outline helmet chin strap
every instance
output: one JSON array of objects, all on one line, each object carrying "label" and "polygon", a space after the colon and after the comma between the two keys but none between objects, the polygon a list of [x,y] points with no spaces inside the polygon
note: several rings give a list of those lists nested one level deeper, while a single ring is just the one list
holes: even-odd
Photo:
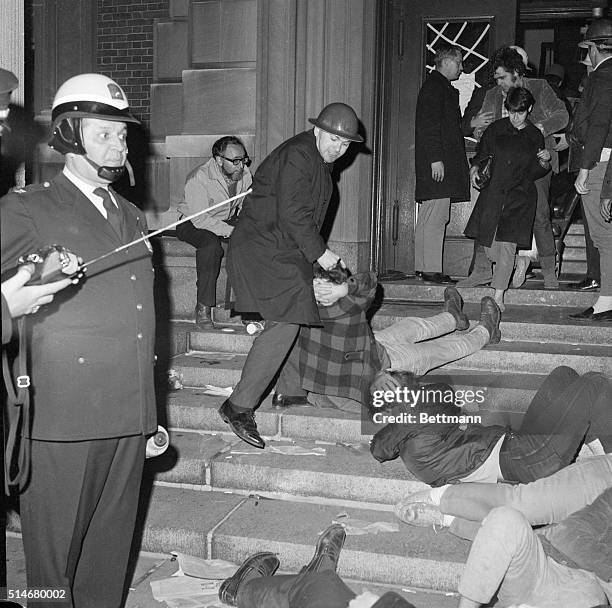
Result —
[{"label": "helmet chin strap", "polygon": [[96,170],[99,177],[112,183],[117,180],[127,171],[129,178],[130,187],[135,187],[135,181],[133,169],[127,158],[123,166],[100,166],[85,155],[84,156],[85,160]]},{"label": "helmet chin strap", "polygon": [[124,165],[120,166],[102,166],[96,163],[92,160],[86,155],[84,157],[87,162],[96,170],[99,177],[110,182],[114,182],[122,176],[126,169]]}]

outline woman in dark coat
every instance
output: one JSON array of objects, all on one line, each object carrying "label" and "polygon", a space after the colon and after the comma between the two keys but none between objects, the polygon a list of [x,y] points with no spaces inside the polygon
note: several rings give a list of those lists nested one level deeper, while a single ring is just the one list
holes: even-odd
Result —
[{"label": "woman in dark coat", "polygon": [[475,238],[478,243],[484,246],[488,258],[495,265],[491,285],[495,290],[495,300],[504,311],[503,299],[513,270],[517,246],[530,248],[532,230],[536,208],[537,194],[534,182],[550,170],[550,154],[544,147],[544,136],[527,118],[534,104],[534,98],[527,88],[518,87],[509,90],[504,104],[510,116],[495,121],[487,128],[480,142],[476,156],[472,160],[470,178],[473,186],[479,188],[479,166],[489,156],[493,156],[493,167],[490,181],[480,194],[464,232],[466,236]]}]

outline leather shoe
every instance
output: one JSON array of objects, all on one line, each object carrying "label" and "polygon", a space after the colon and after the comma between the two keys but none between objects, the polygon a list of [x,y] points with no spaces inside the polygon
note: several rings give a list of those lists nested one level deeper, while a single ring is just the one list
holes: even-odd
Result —
[{"label": "leather shoe", "polygon": [[280,564],[278,557],[274,553],[262,552],[247,558],[233,576],[225,580],[220,586],[218,594],[221,601],[222,602],[231,606],[237,606],[236,601],[240,587],[249,581],[255,578],[273,576]]},{"label": "leather shoe", "polygon": [[439,284],[454,284],[457,282],[449,276],[445,274],[438,272],[433,273],[421,272],[420,277],[423,281],[428,282]]},{"label": "leather shoe", "polygon": [[272,398],[272,406],[277,408],[288,407],[294,405],[308,405],[309,403],[307,400],[306,396],[299,396],[287,395],[280,393],[275,393]]},{"label": "leather shoe", "polygon": [[591,321],[600,322],[612,322],[612,309],[598,313],[593,313],[593,314],[590,319]]},{"label": "leather shoe", "polygon": [[333,524],[321,533],[317,542],[315,553],[309,564],[304,567],[300,570],[300,574],[327,571],[336,571],[341,550],[345,541],[346,535],[344,527],[339,524]]},{"label": "leather shoe", "polygon": [[210,329],[214,328],[214,326],[211,314],[211,307],[200,303],[198,303],[195,308],[195,318],[196,326],[201,329]]},{"label": "leather shoe", "polygon": [[415,608],[415,606],[400,595],[395,592],[389,591],[382,596],[373,604],[371,608]]},{"label": "leather shoe", "polygon": [[252,410],[236,410],[228,398],[221,406],[218,411],[223,421],[229,425],[231,429],[240,439],[253,446],[262,449],[265,447],[265,443],[259,434],[257,428]]},{"label": "leather shoe", "polygon": [[596,290],[600,288],[600,280],[592,279],[588,277],[577,283],[572,283],[568,285],[568,288],[583,291],[591,291]]},{"label": "leather shoe", "polygon": [[501,311],[498,305],[492,297],[484,296],[481,301],[480,325],[484,326],[488,331],[490,338],[488,344],[496,344],[500,342],[501,338],[501,332],[499,328],[501,317]]},{"label": "leather shoe", "polygon": [[444,294],[444,310],[452,315],[456,322],[456,330],[464,330],[469,328],[469,320],[467,316],[463,311],[463,299],[455,287],[450,286],[445,289]]},{"label": "leather shoe", "polygon": [[594,312],[594,307],[590,307],[580,312],[576,313],[574,313],[569,315],[569,318],[585,320],[589,320],[592,319]]}]

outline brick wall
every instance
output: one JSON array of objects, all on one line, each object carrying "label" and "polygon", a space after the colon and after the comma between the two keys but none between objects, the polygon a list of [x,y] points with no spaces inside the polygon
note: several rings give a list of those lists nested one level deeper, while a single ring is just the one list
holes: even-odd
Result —
[{"label": "brick wall", "polygon": [[153,24],[155,18],[169,18],[169,0],[97,0],[97,71],[105,74],[117,81],[124,90],[129,100],[132,113],[148,125],[150,117],[150,86],[153,80]]}]

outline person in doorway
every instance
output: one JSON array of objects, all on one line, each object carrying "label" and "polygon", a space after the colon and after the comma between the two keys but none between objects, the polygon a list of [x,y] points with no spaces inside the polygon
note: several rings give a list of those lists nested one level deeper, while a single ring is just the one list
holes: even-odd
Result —
[{"label": "person in doorway", "polygon": [[[558,154],[554,151],[555,143],[553,135],[564,128],[568,124],[569,116],[564,104],[545,80],[526,77],[526,66],[520,53],[512,47],[502,47],[495,52],[491,60],[491,65],[497,86],[489,90],[485,96],[481,110],[481,114],[493,113],[492,121],[509,116],[504,102],[509,90],[513,88],[520,87],[528,89],[534,97],[534,103],[530,119],[541,132],[544,137],[545,148],[551,153],[551,166],[553,171],[558,171]],[[559,285],[556,275],[556,253],[551,221],[551,212],[549,204],[550,172],[536,181],[537,203],[533,227],[545,288],[557,289]],[[482,247],[475,243],[474,268],[469,276],[458,283],[458,287],[474,287],[490,283],[492,278],[491,266]],[[518,256],[513,285],[520,286],[524,281],[529,264],[529,259],[523,256]],[[474,129],[473,136],[479,140],[488,126],[484,124]]]},{"label": "person in doorway", "polygon": [[439,284],[451,284],[456,282],[443,272],[442,266],[445,231],[450,218],[450,204],[454,201],[470,200],[468,167],[462,130],[458,91],[450,84],[459,78],[462,71],[462,52],[457,46],[442,43],[436,46],[435,67],[421,88],[418,95],[415,121],[415,155],[416,183],[415,198],[418,204],[415,232],[415,275],[424,281]]},{"label": "person in doorway", "polygon": [[254,411],[296,340],[300,325],[317,325],[320,321],[312,284],[314,260],[324,268],[332,268],[341,258],[327,247],[319,232],[324,220],[333,189],[331,174],[332,164],[345,153],[352,142],[362,142],[357,115],[351,107],[343,103],[333,103],[323,108],[318,117],[309,119],[315,128],[294,136],[272,151],[259,167],[254,177],[252,194],[245,198],[239,222],[231,236],[227,264],[230,281],[236,294],[235,310],[242,312],[258,312],[265,321],[265,328],[256,338],[249,352],[239,381],[232,394],[219,409],[219,414],[237,436],[247,443],[263,449],[266,445],[258,432],[254,417]]},{"label": "person in doorway", "polygon": [[[193,245],[196,249],[197,295],[195,313],[196,325],[201,328],[213,328],[211,311],[216,305],[216,283],[220,270],[222,258],[224,254],[222,244],[232,233],[243,201],[236,200],[209,213],[205,213],[176,227],[176,232],[179,239]],[[188,175],[185,186],[184,199],[178,206],[178,211],[185,216],[189,216],[248,190],[252,182],[252,177],[248,168],[250,160],[243,143],[238,137],[226,136],[216,141],[212,147],[212,156],[207,162],[197,167]]]},{"label": "person in doorway", "polygon": [[531,243],[531,236],[537,202],[537,191],[534,182],[550,171],[550,152],[544,148],[544,139],[541,133],[528,119],[536,102],[529,89],[518,87],[509,89],[504,104],[509,116],[494,122],[485,131],[479,143],[477,154],[472,160],[470,175],[474,187],[478,189],[480,164],[492,158],[492,170],[489,184],[480,193],[464,232],[466,236],[473,238],[483,247],[490,264],[494,264],[491,286],[495,291],[494,298],[501,310],[504,311],[504,296],[514,269],[517,246],[528,247]]},{"label": "person in doorway", "polygon": [[[22,425],[30,456],[30,469],[20,490],[20,511],[28,588],[65,589],[73,608],[115,608],[121,605],[137,512],[147,436],[157,431],[154,383],[154,340],[153,273],[150,248],[143,241],[117,256],[112,256],[89,268],[88,279],[55,294],[54,301],[38,314],[30,336],[33,418]],[[148,233],[144,213],[108,187],[124,172],[127,159],[127,124],[139,122],[130,113],[125,93],[115,81],[101,74],[78,74],[60,85],[52,104],[53,135],[50,145],[64,156],[64,169],[51,181],[14,190],[0,200],[2,273],[15,268],[19,257],[56,242],[80,254],[87,262]],[[41,603],[27,599],[33,607]]]},{"label": "person in doorway", "polygon": [[612,322],[612,222],[606,220],[602,214],[601,195],[605,175],[612,149],[612,19],[599,19],[593,21],[586,32],[585,39],[579,46],[586,48],[593,68],[588,78],[575,116],[570,134],[570,165],[579,169],[575,182],[575,189],[581,195],[589,231],[594,244],[599,252],[601,284],[599,296],[590,308],[570,316],[574,318],[596,322]]}]

